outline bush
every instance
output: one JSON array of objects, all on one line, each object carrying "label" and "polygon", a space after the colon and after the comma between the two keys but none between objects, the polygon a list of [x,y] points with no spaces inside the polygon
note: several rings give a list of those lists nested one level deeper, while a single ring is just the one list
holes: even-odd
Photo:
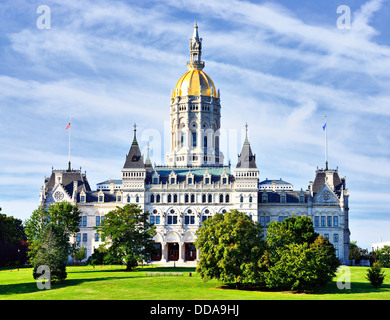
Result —
[{"label": "bush", "polygon": [[379,262],[374,262],[374,263],[368,270],[366,277],[367,281],[368,279],[372,285],[377,288],[377,287],[381,286],[384,280],[385,276],[384,271],[382,271],[381,266]]}]

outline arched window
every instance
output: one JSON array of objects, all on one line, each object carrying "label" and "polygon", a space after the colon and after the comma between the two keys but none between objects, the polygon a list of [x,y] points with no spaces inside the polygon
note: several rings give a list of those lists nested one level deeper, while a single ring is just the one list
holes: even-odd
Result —
[{"label": "arched window", "polygon": [[189,202],[189,195],[187,194],[185,194],[184,198],[184,202],[187,203]]},{"label": "arched window", "polygon": [[139,203],[139,196],[137,196],[136,199],[136,203]]},{"label": "arched window", "polygon": [[127,196],[127,202],[130,203],[130,196]]},{"label": "arched window", "polygon": [[172,198],[171,194],[168,194],[167,202],[169,203],[172,202]]},{"label": "arched window", "polygon": [[156,196],[156,202],[159,203],[160,203],[161,197],[159,194]]},{"label": "arched window", "polygon": [[154,203],[155,199],[155,197],[153,193],[150,197],[150,202],[153,203]]},{"label": "arched window", "polygon": [[215,139],[215,152],[218,156],[219,152],[219,136],[216,136]]},{"label": "arched window", "polygon": [[225,197],[225,202],[228,203],[230,202],[230,197],[228,193]]},{"label": "arched window", "polygon": [[244,201],[244,200],[243,196],[240,196],[240,202],[243,203]]},{"label": "arched window", "polygon": [[195,195],[193,194],[191,194],[191,203],[194,203],[195,201]]},{"label": "arched window", "polygon": [[252,203],[252,199],[253,200],[251,195],[249,198],[249,202]]},{"label": "arched window", "polygon": [[209,194],[208,197],[208,202],[211,203],[212,201],[212,194]]},{"label": "arched window", "polygon": [[206,203],[206,196],[204,193],[202,196],[202,203]]},{"label": "arched window", "polygon": [[219,202],[222,203],[223,203],[223,194],[220,194],[219,198]]},{"label": "arched window", "polygon": [[174,193],[173,198],[173,202],[176,203],[177,203],[178,198],[176,193],[175,195]]},{"label": "arched window", "polygon": [[207,136],[204,136],[204,144],[203,142],[204,150],[204,154],[207,154]]}]

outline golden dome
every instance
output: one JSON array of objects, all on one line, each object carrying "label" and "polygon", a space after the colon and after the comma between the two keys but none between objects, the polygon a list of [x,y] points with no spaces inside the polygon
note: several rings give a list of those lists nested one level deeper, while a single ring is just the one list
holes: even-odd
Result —
[{"label": "golden dome", "polygon": [[207,74],[201,70],[192,68],[184,74],[178,81],[172,94],[172,98],[175,98],[177,96],[196,95],[200,94],[199,90],[201,89],[201,95],[205,96],[209,96],[213,95],[213,97],[217,98],[217,91],[213,82]]}]

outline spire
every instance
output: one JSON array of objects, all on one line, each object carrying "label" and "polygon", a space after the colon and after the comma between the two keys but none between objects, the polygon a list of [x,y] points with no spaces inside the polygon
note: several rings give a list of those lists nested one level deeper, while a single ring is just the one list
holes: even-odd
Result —
[{"label": "spire", "polygon": [[132,144],[139,144],[137,143],[136,134],[136,128],[137,126],[135,122],[134,125],[134,136]]},{"label": "spire", "polygon": [[145,168],[143,157],[141,154],[139,146],[136,137],[136,124],[134,124],[134,136],[133,141],[128,154],[127,154],[125,163],[123,168]]},{"label": "spire", "polygon": [[257,168],[255,158],[255,156],[252,151],[251,148],[248,138],[248,127],[247,122],[245,126],[246,128],[246,136],[240,155],[238,155],[238,159],[236,168],[247,168],[245,169],[252,168]]},{"label": "spire", "polygon": [[190,40],[190,61],[187,62],[187,67],[190,69],[196,69],[201,70],[203,69],[205,65],[203,61],[201,61],[202,42],[202,38],[199,38],[198,27],[196,22],[195,21],[194,27],[193,36]]}]

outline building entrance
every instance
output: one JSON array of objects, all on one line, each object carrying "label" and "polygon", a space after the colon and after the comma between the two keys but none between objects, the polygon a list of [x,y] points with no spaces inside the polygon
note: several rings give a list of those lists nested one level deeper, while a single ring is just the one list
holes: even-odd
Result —
[{"label": "building entrance", "polygon": [[168,261],[178,261],[179,257],[179,244],[177,243],[169,243],[168,246]]},{"label": "building entrance", "polygon": [[192,243],[186,243],[185,246],[185,260],[188,261],[192,261],[196,260],[196,248],[194,244]]}]

